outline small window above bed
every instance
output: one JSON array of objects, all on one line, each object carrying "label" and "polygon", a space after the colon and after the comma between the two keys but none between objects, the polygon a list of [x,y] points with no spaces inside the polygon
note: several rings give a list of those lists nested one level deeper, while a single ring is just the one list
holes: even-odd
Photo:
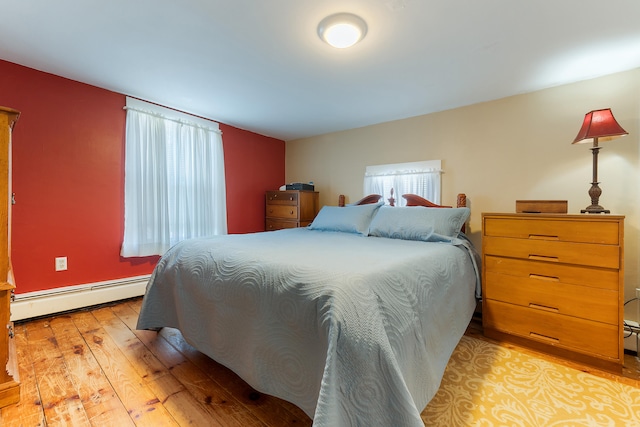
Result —
[{"label": "small window above bed", "polygon": [[396,206],[404,206],[407,202],[400,195],[405,194],[415,194],[425,198],[437,204],[441,204],[441,160],[429,160],[425,161],[367,166],[365,173],[363,194],[382,194],[386,205],[390,204],[388,199],[393,192]]}]

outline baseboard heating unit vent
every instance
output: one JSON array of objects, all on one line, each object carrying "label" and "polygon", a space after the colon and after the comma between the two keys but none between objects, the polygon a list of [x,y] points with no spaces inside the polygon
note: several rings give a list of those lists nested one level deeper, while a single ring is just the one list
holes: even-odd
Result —
[{"label": "baseboard heating unit vent", "polygon": [[144,295],[150,275],[145,275],[101,282],[65,287],[42,291],[38,291],[15,295],[15,299],[11,304],[11,321],[16,321],[58,313],[76,309]]}]

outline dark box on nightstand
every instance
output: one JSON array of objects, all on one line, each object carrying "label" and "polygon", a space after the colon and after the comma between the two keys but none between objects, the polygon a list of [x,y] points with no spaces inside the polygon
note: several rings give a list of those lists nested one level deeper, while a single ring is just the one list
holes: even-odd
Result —
[{"label": "dark box on nightstand", "polygon": [[286,184],[286,190],[299,190],[310,191],[314,191],[314,186],[313,184],[301,183],[292,183],[290,184]]}]

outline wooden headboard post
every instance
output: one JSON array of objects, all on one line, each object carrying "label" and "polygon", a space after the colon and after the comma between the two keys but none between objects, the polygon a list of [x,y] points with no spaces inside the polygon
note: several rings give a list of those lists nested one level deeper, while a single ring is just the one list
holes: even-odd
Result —
[{"label": "wooden headboard post", "polygon": [[466,194],[463,193],[459,193],[457,196],[457,207],[467,207],[467,201]]}]

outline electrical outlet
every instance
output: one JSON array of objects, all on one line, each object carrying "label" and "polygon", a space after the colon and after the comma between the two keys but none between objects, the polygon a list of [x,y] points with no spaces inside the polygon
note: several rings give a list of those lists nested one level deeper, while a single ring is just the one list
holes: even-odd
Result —
[{"label": "electrical outlet", "polygon": [[55,260],[55,271],[63,271],[67,270],[67,257],[56,257]]}]

